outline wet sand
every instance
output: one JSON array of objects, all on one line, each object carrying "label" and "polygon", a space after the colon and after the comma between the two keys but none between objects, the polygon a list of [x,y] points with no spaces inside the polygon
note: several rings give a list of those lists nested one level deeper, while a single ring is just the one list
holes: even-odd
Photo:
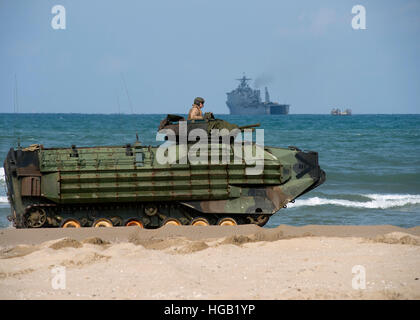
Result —
[{"label": "wet sand", "polygon": [[144,230],[137,227],[112,228],[48,229],[0,229],[0,299],[420,299],[420,227],[406,229],[393,226],[326,226],[312,225],[297,227],[283,225],[270,229],[249,225],[234,227],[181,227],[169,226],[154,230]]}]

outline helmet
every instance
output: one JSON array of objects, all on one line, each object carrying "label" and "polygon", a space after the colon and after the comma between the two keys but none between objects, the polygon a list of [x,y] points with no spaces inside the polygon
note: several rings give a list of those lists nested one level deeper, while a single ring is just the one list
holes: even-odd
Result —
[{"label": "helmet", "polygon": [[199,105],[201,103],[205,104],[204,103],[205,101],[204,99],[200,97],[196,97],[194,100],[194,104]]}]

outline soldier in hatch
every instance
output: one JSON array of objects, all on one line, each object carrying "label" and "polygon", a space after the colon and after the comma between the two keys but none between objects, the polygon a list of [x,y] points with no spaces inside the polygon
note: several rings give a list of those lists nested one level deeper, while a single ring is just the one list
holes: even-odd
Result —
[{"label": "soldier in hatch", "polygon": [[187,120],[190,120],[203,119],[203,114],[201,109],[204,107],[204,103],[205,101],[203,98],[199,97],[198,97],[194,99],[194,102],[191,109],[190,109]]}]

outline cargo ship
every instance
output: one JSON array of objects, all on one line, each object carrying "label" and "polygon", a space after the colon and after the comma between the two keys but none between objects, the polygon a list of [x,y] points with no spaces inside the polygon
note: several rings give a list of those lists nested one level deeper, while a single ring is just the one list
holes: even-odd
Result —
[{"label": "cargo ship", "polygon": [[331,115],[342,115],[347,116],[352,115],[352,110],[350,109],[346,109],[343,111],[342,111],[338,108],[333,108],[331,112]]},{"label": "cargo ship", "polygon": [[261,97],[260,90],[251,88],[247,83],[252,79],[244,77],[235,80],[241,81],[240,82],[237,88],[227,93],[227,99],[226,103],[232,115],[285,115],[289,113],[290,105],[288,104],[280,104],[276,102],[271,102],[267,87],[265,87],[265,101],[261,102]]}]

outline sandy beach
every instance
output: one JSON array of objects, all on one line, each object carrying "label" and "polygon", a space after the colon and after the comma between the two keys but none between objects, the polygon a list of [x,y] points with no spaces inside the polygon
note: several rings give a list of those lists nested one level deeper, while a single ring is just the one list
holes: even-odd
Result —
[{"label": "sandy beach", "polygon": [[297,227],[284,225],[271,229],[248,225],[233,227],[182,227],[168,226],[154,230],[146,230],[135,227],[114,228],[46,229],[17,230],[12,228],[0,229],[0,299],[420,299],[420,227],[406,229],[388,225],[378,226],[326,226],[312,225]]}]

